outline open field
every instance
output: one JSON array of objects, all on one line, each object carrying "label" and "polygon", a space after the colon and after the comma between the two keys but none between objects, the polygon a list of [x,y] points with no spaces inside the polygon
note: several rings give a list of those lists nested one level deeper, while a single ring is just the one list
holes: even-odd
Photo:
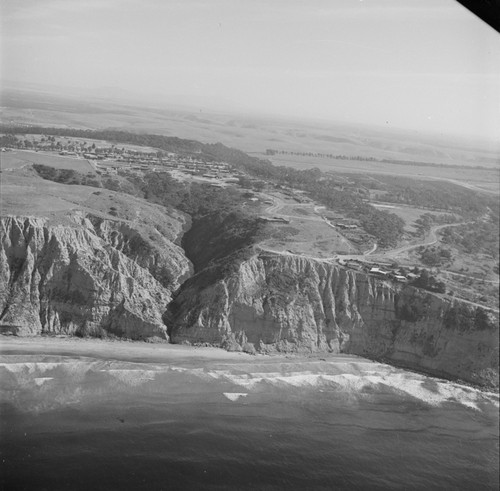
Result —
[{"label": "open field", "polygon": [[3,171],[1,187],[1,209],[2,215],[31,216],[48,216],[53,213],[62,212],[79,208],[81,204],[88,200],[96,189],[88,186],[68,186],[44,180],[38,177],[11,172]]},{"label": "open field", "polygon": [[[72,219],[76,214],[89,213],[114,221],[118,219],[123,222],[134,223],[138,226],[161,222],[165,224],[165,230],[175,231],[178,224],[175,219],[166,214],[161,206],[148,203],[133,196],[105,189],[88,186],[61,184],[43,179],[32,172],[24,169],[11,171],[3,171],[1,175],[1,193],[0,212],[2,216],[26,216],[47,218],[52,225],[61,225],[77,226],[78,221]],[[115,214],[113,210],[119,210],[119,219]]]},{"label": "open field", "polygon": [[[371,205],[383,211],[386,211],[390,213],[394,213],[405,221],[405,230],[410,233],[415,233],[417,230],[415,226],[415,221],[423,215],[427,213],[430,213],[429,210],[423,209],[417,207],[405,206],[397,205],[399,204],[390,205],[371,203]],[[445,215],[445,213],[441,212],[432,211],[431,214],[436,215]]]},{"label": "open field", "polygon": [[314,203],[298,205],[295,201],[279,193],[261,194],[262,200],[273,200],[274,204],[264,207],[262,204],[260,214],[271,217],[275,216],[285,218],[290,223],[272,223],[268,225],[270,238],[258,244],[261,248],[276,251],[286,251],[296,254],[302,254],[313,257],[324,258],[330,258],[338,254],[357,254],[359,249],[334,228],[327,223],[315,210]]},{"label": "open field", "polygon": [[292,167],[301,170],[317,168],[325,172],[331,172],[396,176],[409,177],[414,177],[421,180],[430,179],[447,181],[474,190],[496,194],[500,194],[500,165],[487,169],[479,169],[409,165],[394,164],[390,163],[350,160],[338,160],[334,159],[287,155],[275,155],[271,157],[264,154],[260,154],[255,156],[268,159],[275,165]]},{"label": "open field", "polygon": [[61,156],[54,152],[48,153],[25,150],[18,150],[10,152],[0,152],[0,168],[3,170],[19,169],[31,164],[40,164],[50,166],[59,169],[65,169],[72,170],[83,173],[95,173],[94,167],[86,160],[81,158],[66,156]]}]

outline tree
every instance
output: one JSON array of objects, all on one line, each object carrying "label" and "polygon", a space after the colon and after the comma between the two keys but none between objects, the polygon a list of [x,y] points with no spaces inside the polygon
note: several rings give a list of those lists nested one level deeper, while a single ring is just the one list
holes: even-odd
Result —
[{"label": "tree", "polygon": [[257,191],[261,191],[265,188],[266,184],[265,182],[261,181],[257,181],[253,183],[253,189],[255,189]]},{"label": "tree", "polygon": [[238,182],[239,186],[243,187],[241,188],[251,189],[252,187],[252,181],[246,177],[244,176],[240,176]]}]

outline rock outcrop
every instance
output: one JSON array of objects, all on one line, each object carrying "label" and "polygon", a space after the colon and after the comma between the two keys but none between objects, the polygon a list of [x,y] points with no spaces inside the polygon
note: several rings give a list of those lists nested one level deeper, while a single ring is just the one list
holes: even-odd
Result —
[{"label": "rock outcrop", "polygon": [[162,226],[153,227],[129,223],[123,220],[110,220],[94,214],[76,212],[61,225],[51,223],[48,218],[29,218],[11,217],[1,219],[0,280],[0,323],[2,331],[23,335],[46,333],[61,333],[85,336],[106,336],[111,334],[134,339],[168,339],[162,316],[171,299],[172,293],[191,272],[191,266],[180,247],[159,231]]},{"label": "rock outcrop", "polygon": [[167,318],[172,341],[178,343],[207,343],[233,349],[266,352],[280,351],[303,352],[326,351],[352,353],[399,363],[410,368],[424,370],[436,375],[456,378],[484,385],[498,386],[498,316],[490,311],[411,287],[399,285],[329,263],[295,256],[261,254],[244,261],[229,274],[223,275],[215,268],[207,268],[187,281],[178,295],[170,305]]}]

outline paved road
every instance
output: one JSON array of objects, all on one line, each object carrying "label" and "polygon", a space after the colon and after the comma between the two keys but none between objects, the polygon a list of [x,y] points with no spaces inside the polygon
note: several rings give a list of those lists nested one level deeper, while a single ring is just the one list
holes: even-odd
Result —
[{"label": "paved road", "polygon": [[424,246],[429,246],[434,244],[438,242],[438,237],[436,233],[439,230],[449,227],[454,227],[474,222],[458,222],[460,223],[438,225],[432,228],[431,229],[426,239],[419,243],[406,246],[399,248],[386,251],[382,253],[385,256],[395,256],[401,253]]},{"label": "paved road", "polygon": [[[454,227],[474,222],[458,222],[460,223],[438,225],[431,228],[427,237],[420,242],[413,244],[390,250],[380,253],[384,259],[389,259],[405,252],[424,246],[424,247],[432,245],[438,242],[437,232],[442,229],[448,227]],[[286,215],[279,213],[286,204],[282,199],[275,196],[265,195],[267,199],[273,200],[273,204],[266,208],[265,212],[273,216],[280,216],[285,218],[300,219],[316,221],[324,221],[329,227],[337,229],[330,221],[319,213],[326,208],[323,206],[316,206],[312,203],[302,204],[302,206],[315,206],[313,211],[319,215],[317,218],[313,217]],[[375,242],[371,249],[361,254],[357,254],[341,255],[346,259],[355,259],[362,260],[373,254],[377,250],[378,246]],[[348,249],[355,249],[349,241],[339,233]],[[328,258],[325,260],[331,260],[334,258]]]},{"label": "paved road", "polygon": [[363,252],[363,256],[367,256],[374,253],[377,249],[379,244],[375,243],[374,244],[370,250]]},{"label": "paved road", "polygon": [[[377,250],[378,245],[375,243],[370,250],[366,251],[362,254],[338,255],[330,257],[317,257],[305,254],[306,253],[296,254],[289,250],[275,250],[261,244],[257,245],[257,248],[264,252],[267,252],[274,255],[295,256],[328,263],[337,262],[340,257],[345,260],[354,259],[361,261],[370,261],[369,256]],[[447,227],[455,227],[474,222],[458,222],[460,223],[445,224],[432,227],[427,237],[418,243],[383,252],[383,259],[389,260],[393,257],[410,250],[424,246],[429,246],[437,243],[439,239],[437,235],[438,231]],[[266,195],[275,202],[264,211],[270,214],[292,218],[319,220],[324,221],[329,227],[336,228],[323,216],[317,218],[311,217],[295,217],[288,215],[282,215],[278,213],[286,204],[283,200],[274,196]],[[479,303],[455,297],[445,294],[440,294],[441,297],[451,300],[458,300],[473,306],[480,307],[498,313],[500,310]],[[314,206],[314,210],[318,215],[326,207],[319,206]],[[484,280],[485,281],[498,284],[498,281]],[[302,206],[309,206],[313,204],[302,204]],[[459,274],[457,273],[447,272],[453,274]],[[347,243],[348,241],[344,238]]]},{"label": "paved road", "polygon": [[452,300],[456,300],[462,302],[464,302],[470,305],[483,308],[483,309],[492,311],[499,314],[499,310],[495,308],[486,306],[486,305],[479,303],[474,302],[461,298],[457,297],[453,297],[449,295],[445,294],[435,294],[445,298]]},{"label": "paved road", "polygon": [[[273,255],[290,256],[294,256],[317,261],[325,263],[330,263],[338,261],[338,256],[330,257],[331,258],[316,257],[304,254],[296,254],[288,250],[284,251],[274,250],[265,246],[258,244],[260,245],[255,246],[262,251],[267,252]],[[495,308],[486,306],[486,305],[461,298],[452,296],[446,294],[442,294],[434,293],[443,298],[453,301],[457,301],[466,303],[473,306],[478,307],[497,313],[499,313],[499,310]],[[341,255],[343,259],[348,256]],[[355,255],[350,257],[356,257]],[[364,256],[358,256],[361,258]]]},{"label": "paved road", "polygon": [[458,276],[470,279],[473,279],[477,281],[481,281],[483,282],[495,284],[499,284],[499,279],[493,280],[489,280],[481,278],[478,278],[474,276],[468,275],[463,274],[447,270],[443,271],[440,271],[445,274],[449,274],[454,276]]}]

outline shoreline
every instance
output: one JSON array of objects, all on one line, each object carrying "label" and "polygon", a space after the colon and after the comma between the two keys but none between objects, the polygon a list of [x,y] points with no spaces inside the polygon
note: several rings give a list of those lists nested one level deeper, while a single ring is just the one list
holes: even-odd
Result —
[{"label": "shoreline", "polygon": [[[498,410],[499,400],[498,392],[432,376],[356,355],[327,353],[295,354],[253,354],[226,351],[220,348],[147,343],[141,341],[107,340],[88,338],[33,336],[35,337],[0,336],[0,369],[5,386],[1,388],[9,399],[11,391],[21,390],[26,398],[20,407],[23,411],[33,403],[37,408],[41,400],[49,408],[73,400],[82,400],[82,389],[91,400],[104,387],[113,387],[112,392],[116,394],[128,393],[140,397],[143,384],[145,393],[161,388],[161,392],[176,393],[179,389],[179,380],[183,381],[181,386],[197,387],[201,392],[220,393],[231,400],[237,394],[258,394],[262,392],[310,390],[320,393],[338,394],[342,397],[369,398],[376,394],[393,394],[432,406],[454,403],[469,409],[490,411],[492,406]],[[68,387],[72,387],[69,397],[65,392]],[[15,397],[11,402],[15,405],[20,405]]]},{"label": "shoreline", "polygon": [[433,378],[437,381],[468,387],[486,393],[500,394],[500,388],[478,385],[458,379],[454,379],[443,374],[436,374],[408,367],[403,363],[392,362],[382,358],[378,359],[354,354],[318,352],[308,353],[257,353],[251,354],[239,351],[228,351],[220,347],[187,345],[166,343],[154,343],[125,339],[82,338],[68,335],[50,335],[20,336],[0,334],[0,357],[22,355],[34,356],[39,355],[92,358],[97,360],[120,361],[132,363],[177,364],[191,367],[212,364],[237,364],[256,363],[268,365],[283,363],[312,363],[316,362],[331,363],[368,363]]},{"label": "shoreline", "polygon": [[357,355],[319,352],[315,353],[273,353],[267,354],[259,353],[251,354],[240,351],[228,351],[220,347],[200,346],[194,346],[166,343],[148,343],[141,341],[118,339],[82,338],[71,336],[48,336],[40,335],[19,337],[19,336],[0,334],[0,355],[49,355],[90,357],[100,359],[130,362],[149,363],[167,363],[171,362],[193,364],[200,362],[234,362],[261,363],[335,361],[363,361],[369,363],[387,363],[366,358]]}]

